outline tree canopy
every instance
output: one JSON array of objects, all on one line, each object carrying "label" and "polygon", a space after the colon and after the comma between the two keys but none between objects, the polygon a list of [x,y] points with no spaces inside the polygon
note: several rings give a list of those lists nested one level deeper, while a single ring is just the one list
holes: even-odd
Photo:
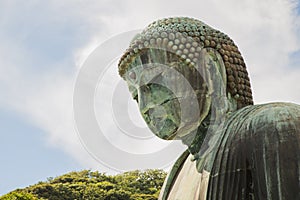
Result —
[{"label": "tree canopy", "polygon": [[47,181],[41,182],[23,189],[17,189],[1,197],[0,200],[156,200],[158,196],[166,175],[167,174],[163,170],[149,170],[141,171],[137,170],[115,175],[108,175],[97,171],[85,170],[77,172],[71,172],[55,178],[48,178]]}]

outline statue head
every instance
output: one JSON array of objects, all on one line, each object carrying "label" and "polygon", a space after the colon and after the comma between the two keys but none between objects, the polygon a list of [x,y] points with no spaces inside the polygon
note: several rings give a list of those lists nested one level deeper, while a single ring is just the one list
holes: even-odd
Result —
[{"label": "statue head", "polygon": [[[189,18],[169,18],[156,21],[151,24],[131,41],[130,45],[122,57],[119,63],[119,74],[127,83],[132,96],[137,102],[142,116],[153,133],[159,137],[166,140],[182,138],[198,128],[211,112],[222,112],[228,113],[253,103],[249,79],[243,59],[238,49],[231,39],[226,35],[208,26],[201,21]],[[212,103],[219,105],[212,110]]]}]

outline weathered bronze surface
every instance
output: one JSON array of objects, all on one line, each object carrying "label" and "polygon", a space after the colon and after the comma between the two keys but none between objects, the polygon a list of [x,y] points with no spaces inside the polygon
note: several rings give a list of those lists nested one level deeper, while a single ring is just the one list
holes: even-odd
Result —
[{"label": "weathered bronze surface", "polygon": [[237,47],[229,37],[198,20],[189,18],[168,18],[154,22],[132,40],[129,47],[122,57],[119,63],[119,73],[126,81],[133,98],[137,101],[142,116],[153,133],[159,137],[166,140],[180,139],[188,148],[175,163],[166,180],[159,199],[290,199],[300,199],[300,106],[289,103],[273,103],[261,105],[253,105],[250,83],[244,61]]}]

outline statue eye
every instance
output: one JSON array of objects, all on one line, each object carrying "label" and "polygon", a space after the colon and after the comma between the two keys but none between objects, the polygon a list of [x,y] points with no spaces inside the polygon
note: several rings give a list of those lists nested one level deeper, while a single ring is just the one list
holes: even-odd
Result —
[{"label": "statue eye", "polygon": [[162,83],[162,77],[163,79],[162,74],[164,72],[160,72],[160,73],[156,75],[151,79],[150,83]]}]

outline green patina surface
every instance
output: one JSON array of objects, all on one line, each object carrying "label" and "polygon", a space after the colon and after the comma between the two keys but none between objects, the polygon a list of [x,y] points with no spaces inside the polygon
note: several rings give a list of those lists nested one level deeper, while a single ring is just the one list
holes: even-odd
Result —
[{"label": "green patina surface", "polygon": [[[209,199],[300,199],[300,107],[294,104],[280,103],[261,105],[253,105],[250,83],[244,61],[236,45],[228,36],[196,19],[186,18],[169,18],[156,21],[151,24],[131,41],[130,45],[119,62],[119,73],[126,81],[134,99],[136,99],[142,116],[154,134],[163,139],[180,139],[189,148],[175,163],[167,178],[160,199],[176,199],[176,194],[190,192],[197,194],[201,190],[198,199],[204,198]],[[209,184],[199,184],[199,190],[172,190],[173,185],[182,180],[177,179],[185,171],[184,164],[190,162],[186,158],[191,154],[198,173],[209,172]]]}]

